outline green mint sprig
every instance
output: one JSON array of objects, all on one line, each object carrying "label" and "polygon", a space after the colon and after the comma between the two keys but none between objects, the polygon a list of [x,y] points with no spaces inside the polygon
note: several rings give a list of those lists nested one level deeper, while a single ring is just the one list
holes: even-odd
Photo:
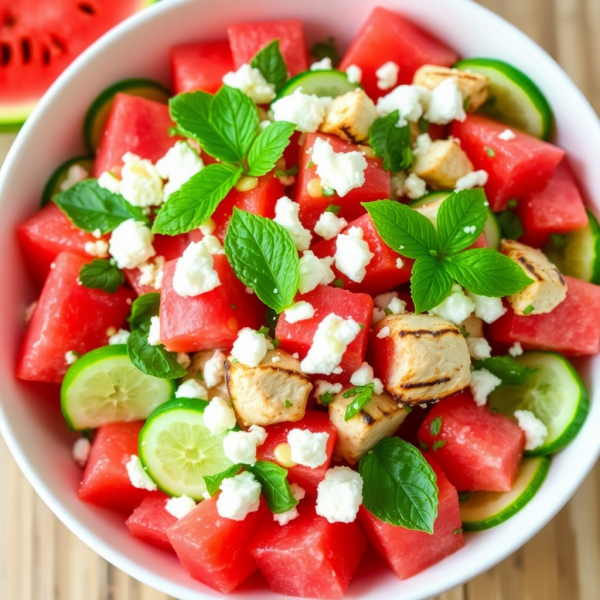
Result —
[{"label": "green mint sprig", "polygon": [[275,39],[268,44],[259,51],[250,62],[251,67],[257,68],[266,80],[274,86],[277,93],[283,86],[288,78],[288,72],[285,60],[280,50],[280,44],[279,39]]},{"label": "green mint sprig", "polygon": [[482,233],[487,217],[487,203],[483,189],[472,189],[454,192],[441,204],[437,218],[437,231],[428,218],[407,206],[395,201],[383,200],[363,204],[371,216],[379,234],[387,245],[400,254],[415,260],[411,277],[411,292],[417,312],[424,312],[437,306],[449,295],[454,281],[475,294],[493,297],[501,297],[514,294],[531,284],[531,280],[515,262],[493,249],[485,248],[466,250]]},{"label": "green mint sprig", "polygon": [[79,282],[85,287],[93,289],[100,289],[109,293],[115,293],[125,281],[122,271],[116,266],[112,260],[95,259],[90,263],[83,265],[79,274]]},{"label": "green mint sprig", "polygon": [[244,465],[238,463],[219,473],[208,476],[202,476],[206,485],[208,494],[213,497],[219,493],[221,485],[224,479],[233,477],[238,474]]},{"label": "green mint sprig", "polygon": [[538,370],[535,368],[521,365],[519,362],[509,355],[497,356],[489,358],[477,360],[473,363],[476,369],[485,369],[498,377],[504,384],[511,385],[523,385],[531,375]]},{"label": "green mint sprig", "polygon": [[370,383],[363,386],[358,386],[345,391],[343,395],[344,398],[355,398],[348,405],[346,409],[344,420],[348,421],[361,411],[361,410],[371,399],[374,392],[374,383]]},{"label": "green mint sprig", "polygon": [[400,111],[396,110],[391,113],[374,121],[370,131],[370,143],[376,156],[383,158],[383,166],[386,171],[398,172],[408,168],[412,165],[414,158],[411,146],[412,141],[410,129],[408,124],[398,128],[399,112]]}]

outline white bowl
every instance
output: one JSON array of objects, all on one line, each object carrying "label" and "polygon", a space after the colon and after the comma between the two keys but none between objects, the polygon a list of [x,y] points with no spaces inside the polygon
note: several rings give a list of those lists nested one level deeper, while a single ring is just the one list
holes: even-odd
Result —
[{"label": "white bowl", "polygon": [[[44,97],[16,140],[0,174],[0,280],[7,284],[0,298],[0,330],[4,335],[0,350],[0,429],[23,472],[41,497],[68,528],[105,559],[140,581],[182,600],[213,598],[221,595],[188,577],[176,559],[129,536],[122,517],[77,501],[76,492],[81,474],[70,458],[72,438],[62,420],[56,395],[41,386],[24,385],[13,378],[15,359],[22,332],[22,309],[34,298],[25,278],[14,235],[15,225],[36,210],[44,183],[60,162],[82,152],[81,125],[86,109],[98,93],[113,82],[126,77],[145,76],[169,82],[168,50],[172,45],[195,40],[225,37],[226,27],[233,22],[299,17],[304,20],[310,42],[333,35],[344,48],[350,42],[375,4],[397,10],[437,35],[464,56],[498,57],[515,64],[535,79],[551,103],[557,120],[557,143],[566,150],[592,207],[600,210],[600,198],[593,198],[592,190],[600,190],[600,172],[595,164],[600,153],[600,123],[586,99],[558,65],[525,35],[494,14],[468,0],[333,0],[326,2],[255,0],[173,0],[162,2],[115,28],[73,63]],[[600,451],[599,359],[595,358],[578,363],[592,397],[590,416],[576,440],[553,459],[549,475],[535,498],[516,516],[493,530],[468,536],[465,548],[415,577],[401,582],[374,557],[367,558],[348,591],[347,598],[423,600],[467,581],[508,556],[542,528],[569,499],[591,469]],[[264,600],[274,597],[257,576],[235,593],[248,598]]]}]

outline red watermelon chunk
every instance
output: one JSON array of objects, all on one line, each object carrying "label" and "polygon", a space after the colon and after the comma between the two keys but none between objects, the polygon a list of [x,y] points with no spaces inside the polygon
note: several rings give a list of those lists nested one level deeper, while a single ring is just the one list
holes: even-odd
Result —
[{"label": "red watermelon chunk", "polygon": [[251,542],[250,551],[272,590],[276,593],[290,596],[331,599],[342,598],[359,564],[366,547],[366,541],[357,521],[350,523],[330,523],[324,518],[316,514],[314,500],[306,499],[298,505],[299,516],[288,524],[283,526],[273,521],[264,525]]},{"label": "red watermelon chunk", "polygon": [[[360,292],[375,295],[392,289],[410,280],[413,261],[402,257],[388,246],[379,235],[370,216],[366,214],[351,222],[344,231],[352,227],[357,227],[363,230],[365,240],[374,256],[366,268],[365,278],[359,283],[353,281],[338,271],[334,264],[332,268],[337,277],[343,281],[343,288],[355,292]],[[336,238],[329,240],[322,240],[318,242],[311,248],[315,255],[321,258],[335,255],[336,249]],[[396,264],[399,257],[404,265],[399,269]]]},{"label": "red watermelon chunk", "polygon": [[164,156],[179,138],[170,136],[169,131],[174,125],[169,114],[169,109],[167,105],[140,97],[120,93],[115,96],[97,151],[92,176],[99,177],[104,171],[111,171],[118,175],[123,164],[122,158],[125,153],[130,152],[154,163]]},{"label": "red watermelon chunk", "polygon": [[460,140],[462,147],[477,170],[485,170],[489,176],[485,191],[493,211],[505,210],[509,199],[522,199],[532,192],[544,188],[566,153],[563,149],[514,129],[515,138],[510,140],[502,140],[498,136],[507,129],[506,125],[480,115],[468,115],[464,122],[454,121],[451,130],[452,135]]},{"label": "red watermelon chunk", "polygon": [[291,324],[287,322],[284,314],[279,318],[275,333],[276,337],[280,340],[280,348],[291,354],[298,352],[302,360],[306,355],[312,344],[314,336],[319,325],[326,316],[333,313],[344,319],[351,319],[364,326],[352,343],[348,347],[342,358],[340,365],[344,372],[340,375],[327,376],[328,380],[336,380],[347,381],[353,372],[361,366],[366,353],[368,341],[368,334],[371,324],[373,309],[373,301],[370,295],[354,293],[343,289],[320,285],[315,290],[296,297],[297,301],[303,300],[310,303],[315,309],[315,317]]},{"label": "red watermelon chunk", "polygon": [[132,455],[138,455],[138,438],[144,422],[137,421],[128,423],[118,423],[102,426],[98,430],[91,449],[89,458],[78,493],[79,499],[98,506],[123,513],[130,514],[144,499],[149,492],[134,487],[131,483],[127,472],[126,465]]},{"label": "red watermelon chunk", "polygon": [[360,507],[359,517],[361,525],[369,540],[399,579],[406,579],[417,574],[463,547],[464,543],[457,491],[429,454],[424,455],[436,474],[439,493],[438,515],[435,521],[433,534],[408,529],[383,522],[366,510],[364,506]]},{"label": "red watermelon chunk", "polygon": [[392,90],[380,90],[377,85],[376,71],[387,62],[392,61],[400,67],[397,85],[410,84],[417,69],[426,64],[430,64],[449,67],[459,58],[456,52],[411,22],[391,11],[381,7],[376,7],[365,23],[344,57],[339,67],[342,71],[351,65],[359,66],[363,73],[361,83],[368,95],[374,99],[387,94]]},{"label": "red watermelon chunk", "polygon": [[289,20],[240,24],[229,26],[228,32],[234,64],[236,69],[247,63],[251,62],[256,53],[273,40],[278,39],[280,44],[280,48],[286,63],[289,72],[293,76],[308,69],[307,53],[303,26],[302,21],[295,19]]},{"label": "red watermelon chunk", "polygon": [[217,496],[199,503],[196,508],[174,524],[167,532],[170,541],[182,564],[191,576],[210,587],[223,593],[230,593],[256,570],[257,566],[248,549],[248,544],[262,523],[270,514],[263,500],[258,511],[249,513],[243,521],[233,520],[219,516],[217,509]]},{"label": "red watermelon chunk", "polygon": [[24,337],[20,351],[16,373],[17,377],[26,380],[60,384],[68,367],[65,357],[67,352],[74,351],[81,355],[106,344],[108,339],[107,329],[121,327],[130,311],[134,294],[123,287],[113,294],[97,289],[91,289],[78,284],[80,268],[90,261],[72,254],[62,253],[56,258],[55,265],[47,279]]},{"label": "red watermelon chunk", "polygon": [[524,243],[539,248],[543,247],[549,240],[551,234],[565,234],[586,226],[588,219],[583,201],[576,181],[567,161],[563,160],[559,165],[544,189],[529,194],[519,202],[516,212],[521,219],[525,234],[519,239]]},{"label": "red watermelon chunk", "polygon": [[174,552],[173,548],[168,538],[167,530],[177,522],[177,518],[170,514],[165,507],[169,497],[165,493],[158,491],[148,493],[141,503],[133,512],[126,522],[126,524],[133,536],[145,542],[167,551]]},{"label": "red watermelon chunk", "polygon": [[[446,442],[434,452],[434,458],[452,485],[459,491],[486,491],[501,492],[510,491],[520,466],[525,444],[525,435],[518,425],[504,415],[491,413],[488,406],[477,407],[470,393],[464,392],[443,400],[434,406],[420,427],[418,434],[420,440],[430,448],[437,442]],[[438,435],[432,435],[430,423],[439,417],[441,421],[441,429]]]},{"label": "red watermelon chunk", "polygon": [[176,352],[192,352],[218,348],[227,349],[231,348],[240,329],[247,327],[258,330],[264,322],[265,308],[255,294],[248,294],[243,283],[237,279],[225,255],[214,255],[214,268],[218,273],[221,284],[213,290],[194,297],[182,297],[173,288],[173,278],[177,260],[170,261],[165,264],[160,308],[161,340],[168,350]]},{"label": "red watermelon chunk", "polygon": [[507,313],[486,328],[486,336],[491,341],[509,345],[519,341],[525,350],[546,350],[559,352],[567,356],[582,356],[599,354],[600,348],[600,286],[570,277],[564,276],[567,286],[567,295],[565,300],[549,313],[536,315],[518,316],[508,307]]},{"label": "red watermelon chunk", "polygon": [[295,422],[284,422],[266,426],[267,436],[266,441],[257,448],[257,460],[265,460],[277,463],[275,456],[275,450],[280,444],[287,443],[288,432],[294,429],[309,430],[314,433],[328,433],[329,437],[326,448],[328,458],[322,466],[314,468],[301,465],[297,465],[288,469],[288,480],[299,485],[310,495],[316,496],[318,483],[323,480],[330,463],[337,439],[337,430],[330,420],[327,413],[314,410],[308,410],[302,420]]},{"label": "red watermelon chunk", "polygon": [[234,69],[232,54],[228,40],[218,40],[206,42],[196,42],[177,46],[171,49],[171,75],[174,95],[200,90],[214,94],[222,85],[223,76]]},{"label": "red watermelon chunk", "polygon": [[309,193],[309,182],[317,177],[316,168],[312,162],[310,153],[317,137],[329,141],[334,151],[338,153],[343,152],[360,151],[358,146],[344,141],[336,136],[308,133],[304,145],[301,149],[299,171],[297,181],[296,202],[300,203],[300,218],[304,226],[312,231],[319,217],[329,205],[334,205],[342,207],[337,216],[345,218],[349,222],[357,218],[367,212],[360,203],[390,198],[390,174],[384,170],[381,159],[375,158],[367,158],[367,168],[364,173],[365,177],[365,182],[362,187],[353,189],[342,198],[337,195],[329,196],[312,197]]}]

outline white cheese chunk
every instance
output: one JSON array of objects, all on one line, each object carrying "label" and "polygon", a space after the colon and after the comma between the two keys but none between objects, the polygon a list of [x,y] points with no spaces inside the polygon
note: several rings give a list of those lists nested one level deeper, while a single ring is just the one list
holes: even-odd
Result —
[{"label": "white cheese chunk", "polygon": [[478,171],[473,171],[459,178],[456,183],[455,189],[461,191],[459,190],[471,189],[477,187],[481,187],[485,186],[488,180],[488,173],[483,170],[476,170]]},{"label": "white cheese chunk", "polygon": [[131,205],[143,208],[162,205],[164,199],[163,194],[163,184],[162,180],[151,161],[141,158],[134,154],[127,152],[123,157],[124,164],[121,170],[121,179],[119,189],[120,193]]},{"label": "white cheese chunk", "polygon": [[335,265],[337,269],[351,280],[358,283],[362,282],[366,274],[366,268],[375,255],[370,250],[368,243],[363,239],[364,233],[362,229],[358,227],[352,227],[344,234],[339,234],[336,241]]},{"label": "white cheese chunk", "polygon": [[314,228],[315,233],[326,240],[334,239],[348,224],[344,218],[339,218],[332,212],[325,211],[320,216]]},{"label": "white cheese chunk", "polygon": [[211,433],[216,434],[220,434],[235,427],[237,422],[235,413],[229,402],[219,396],[214,396],[204,411],[204,423]]},{"label": "white cheese chunk", "polygon": [[247,327],[240,330],[231,350],[231,356],[236,359],[241,363],[250,367],[257,367],[267,354],[267,351],[273,349],[273,344],[264,335]]},{"label": "white cheese chunk", "polygon": [[316,380],[314,390],[314,395],[317,400],[320,404],[320,397],[328,392],[334,395],[342,391],[343,387],[341,383],[337,383],[333,384],[325,380]]},{"label": "white cheese chunk", "polygon": [[195,509],[196,503],[193,499],[185,495],[182,496],[169,498],[166,502],[165,507],[166,511],[177,519],[181,519]]},{"label": "white cheese chunk", "polygon": [[513,357],[517,357],[522,355],[524,351],[520,342],[515,342],[508,350],[508,354]]},{"label": "white cheese chunk", "polygon": [[486,369],[472,370],[470,388],[477,406],[484,406],[490,393],[502,383],[500,379]]},{"label": "white cheese chunk", "polygon": [[422,117],[430,95],[430,91],[418,86],[408,85],[401,85],[385,96],[381,97],[377,102],[377,111],[379,116],[383,117],[397,110],[399,114],[398,127],[406,126],[408,122],[416,122]]},{"label": "white cheese chunk", "polygon": [[221,284],[218,273],[214,270],[214,260],[203,240],[197,242],[191,242],[186,249],[181,257],[177,261],[173,281],[173,288],[176,293],[184,297],[193,297],[211,291]]},{"label": "white cheese chunk", "polygon": [[188,398],[204,400],[208,400],[208,393],[204,386],[194,379],[188,379],[179,385],[175,393],[175,398]]},{"label": "white cheese chunk", "polygon": [[76,164],[72,164],[68,169],[66,178],[62,181],[59,187],[61,191],[65,191],[69,189],[78,183],[88,178],[89,174],[87,170],[80,165]]},{"label": "white cheese chunk", "polygon": [[108,339],[108,345],[126,344],[129,337],[131,335],[129,331],[123,329],[119,329],[115,334],[111,335]]},{"label": "white cheese chunk", "polygon": [[447,124],[454,120],[464,121],[466,118],[466,114],[464,110],[464,103],[462,95],[454,78],[448,78],[443,81],[432,90],[430,94],[427,110],[425,117],[429,122],[439,124]]},{"label": "white cheese chunk", "polygon": [[138,456],[136,455],[131,455],[130,460],[125,464],[130,482],[136,488],[151,491],[156,491],[158,488],[154,481],[149,476],[146,472]]},{"label": "white cheese chunk", "polygon": [[75,363],[79,357],[80,356],[78,352],[71,350],[72,351],[67,351],[65,354],[65,361],[67,365],[71,365]]},{"label": "white cheese chunk", "polygon": [[257,446],[263,444],[266,439],[267,434],[264,428],[253,424],[248,431],[232,431],[227,434],[223,441],[223,449],[226,457],[230,459],[233,463],[237,463],[253,465],[256,463],[256,452]]},{"label": "white cheese chunk", "polygon": [[193,148],[186,141],[177,141],[173,147],[171,147],[163,157],[157,161],[155,167],[157,172],[162,179],[169,180],[164,185],[164,196],[165,200],[176,191],[193,176],[202,170],[204,166],[203,160]]},{"label": "white cheese chunk", "polygon": [[267,81],[258,69],[250,66],[249,64],[243,64],[237,71],[226,73],[223,78],[223,83],[228,86],[239,89],[251,98],[257,104],[269,104],[275,97],[275,86]]},{"label": "white cheese chunk", "polygon": [[302,294],[308,293],[316,288],[319,284],[327,285],[335,280],[335,275],[331,268],[334,261],[334,257],[329,257],[321,259],[315,256],[313,252],[309,250],[304,252],[299,262],[300,271],[299,272],[299,278],[298,291]]},{"label": "white cheese chunk", "polygon": [[363,480],[359,473],[347,467],[333,467],[327,471],[324,479],[318,485],[316,513],[325,518],[331,523],[341,522],[348,523],[355,521],[362,501]]},{"label": "white cheese chunk", "polygon": [[455,284],[452,289],[451,293],[442,303],[427,312],[438,316],[456,325],[462,324],[471,314],[475,309],[475,304],[471,298],[465,294],[461,286]]},{"label": "white cheese chunk", "polygon": [[310,65],[310,71],[326,70],[330,70],[333,68],[332,61],[330,57],[325,57],[319,61],[315,62]]},{"label": "white cheese chunk", "polygon": [[315,96],[310,94],[304,94],[301,88],[297,88],[294,93],[283,97],[279,99],[271,105],[274,121],[286,121],[296,124],[296,130],[305,133],[309,133],[316,132],[325,118],[328,107],[333,98]]},{"label": "white cheese chunk", "polygon": [[75,462],[81,467],[85,467],[88,461],[91,448],[91,444],[89,440],[84,437],[80,437],[74,444],[72,450],[72,457]]},{"label": "white cheese chunk", "polygon": [[108,248],[109,246],[107,242],[103,240],[99,240],[91,243],[91,241],[85,242],[84,247],[85,252],[90,255],[95,257],[104,258],[108,256]]},{"label": "white cheese chunk", "polygon": [[157,346],[161,344],[160,337],[160,317],[156,316],[152,316],[150,320],[150,326],[148,336],[148,342],[150,345]]},{"label": "white cheese chunk", "polygon": [[508,311],[500,298],[482,296],[467,292],[469,296],[475,305],[475,315],[490,325]]},{"label": "white cheese chunk", "polygon": [[544,441],[548,435],[548,430],[544,423],[534,415],[531,411],[525,410],[518,410],[513,414],[517,419],[519,426],[524,432],[526,436],[526,441],[525,450],[531,451],[543,445]]},{"label": "white cheese chunk", "polygon": [[378,68],[375,73],[378,80],[377,83],[377,87],[382,90],[392,89],[397,84],[400,67],[395,62],[389,61]]},{"label": "white cheese chunk", "polygon": [[498,138],[504,141],[510,141],[515,139],[516,138],[516,134],[510,129],[505,129],[504,131],[499,134],[498,133]]},{"label": "white cheese chunk", "polygon": [[165,260],[163,256],[156,256],[154,259],[139,265],[140,274],[139,281],[140,285],[147,285],[159,291],[162,287],[162,283],[164,272],[164,266]]},{"label": "white cheese chunk", "polygon": [[120,269],[131,268],[135,268],[144,263],[156,254],[152,244],[152,234],[149,228],[143,223],[134,219],[129,219],[118,225],[113,231],[110,238],[109,247],[109,253],[115,260],[117,265]]},{"label": "white cheese chunk", "polygon": [[290,235],[298,251],[308,250],[310,246],[312,235],[308,229],[304,228],[299,218],[299,213],[300,205],[286,196],[284,196],[277,201],[275,208],[275,217],[273,220],[284,228]]},{"label": "white cheese chunk", "polygon": [[481,337],[473,337],[469,336],[466,339],[469,350],[469,353],[472,359],[479,360],[491,357],[491,346],[485,338]]},{"label": "white cheese chunk", "polygon": [[113,173],[109,172],[103,172],[99,177],[97,181],[98,185],[114,194],[118,194],[120,191],[120,181]]},{"label": "white cheese chunk", "polygon": [[224,479],[221,484],[220,488],[221,492],[217,499],[217,511],[221,517],[239,521],[243,521],[249,513],[258,511],[260,504],[261,485],[250,472],[245,471],[233,477]]},{"label": "white cheese chunk", "polygon": [[298,301],[284,311],[286,321],[293,324],[300,321],[312,318],[315,313],[315,309],[309,302],[303,301]]},{"label": "white cheese chunk", "polygon": [[[287,524],[299,516],[299,511],[298,513],[297,506],[285,512],[278,514],[273,514],[273,519],[277,522],[282,526]],[[295,483],[291,483],[290,487],[293,497],[299,502],[305,497],[306,493],[304,489]]]},{"label": "white cheese chunk", "polygon": [[361,82],[362,76],[362,69],[356,65],[352,64],[347,67],[345,71],[349,82],[357,84]]},{"label": "white cheese chunk", "polygon": [[327,461],[328,457],[326,449],[329,437],[329,433],[323,432],[315,433],[310,430],[295,428],[290,430],[287,437],[287,441],[291,449],[291,457],[292,461],[298,464],[312,468],[318,467],[322,465]]},{"label": "white cheese chunk", "polygon": [[203,370],[204,383],[209,389],[221,383],[225,378],[224,361],[225,363],[226,358],[225,354],[220,350],[216,350],[211,358],[206,361]]},{"label": "white cheese chunk", "polygon": [[421,197],[426,194],[427,190],[427,185],[425,181],[419,177],[414,173],[410,173],[406,179],[404,183],[403,191],[403,195],[405,195],[410,199],[417,199]]}]

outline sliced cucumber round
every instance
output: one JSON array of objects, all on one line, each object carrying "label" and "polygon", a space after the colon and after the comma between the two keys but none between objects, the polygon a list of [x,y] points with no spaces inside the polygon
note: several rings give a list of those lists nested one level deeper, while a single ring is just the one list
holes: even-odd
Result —
[{"label": "sliced cucumber round", "polygon": [[458,69],[486,75],[490,81],[489,98],[479,111],[527,133],[542,139],[548,139],[552,129],[553,117],[551,108],[546,98],[537,85],[524,73],[515,67],[503,61],[485,58],[473,58],[460,61],[453,66]]},{"label": "sliced cucumber round", "polygon": [[94,158],[89,156],[81,156],[67,160],[57,168],[47,182],[42,195],[41,206],[44,206],[49,203],[54,195],[62,191],[61,186],[68,176],[70,168],[74,166],[79,166],[86,170],[88,174],[92,171]]},{"label": "sliced cucumber round", "polygon": [[577,434],[583,425],[589,409],[589,403],[587,391],[577,372],[568,360],[560,354],[549,352],[527,352],[516,359],[522,366],[535,369],[523,385],[501,385],[489,397],[490,407],[512,418],[516,410],[529,410],[545,424],[548,434],[542,446],[525,453],[529,456],[543,456],[556,452],[568,444]]},{"label": "sliced cucumber round", "polygon": [[504,522],[522,509],[533,497],[541,486],[549,470],[550,460],[545,457],[533,457],[524,459],[519,472],[510,492],[471,492],[465,495],[465,499],[460,501],[460,512],[464,531],[480,531],[494,527]]},{"label": "sliced cucumber round", "polygon": [[361,87],[359,84],[350,82],[345,72],[333,69],[329,70],[306,71],[299,74],[289,80],[280,91],[277,96],[276,100],[293,93],[301,87],[304,94],[310,94],[322,97],[336,97]]},{"label": "sliced cucumber round", "polygon": [[232,462],[225,456],[223,449],[223,440],[228,432],[216,435],[211,433],[205,425],[203,413],[208,403],[201,400],[179,398],[174,399],[159,407],[150,415],[140,434],[139,455],[145,469],[161,490],[172,496],[188,496],[196,500],[203,500],[203,494],[207,491],[203,476],[213,475],[221,472],[232,466]]},{"label": "sliced cucumber round", "polygon": [[88,353],[77,360],[67,371],[61,387],[61,404],[63,414],[70,428],[74,430],[93,429],[107,424],[145,419],[155,408],[171,399],[175,391],[175,382],[146,375],[136,368],[128,357],[126,345],[113,345],[99,348]]},{"label": "sliced cucumber round", "polygon": [[145,98],[166,104],[170,96],[169,90],[159,83],[148,79],[135,78],[120,81],[110,86],[98,95],[89,108],[84,119],[83,132],[85,142],[90,153],[94,153],[99,144],[114,98],[117,93],[124,93]]}]

